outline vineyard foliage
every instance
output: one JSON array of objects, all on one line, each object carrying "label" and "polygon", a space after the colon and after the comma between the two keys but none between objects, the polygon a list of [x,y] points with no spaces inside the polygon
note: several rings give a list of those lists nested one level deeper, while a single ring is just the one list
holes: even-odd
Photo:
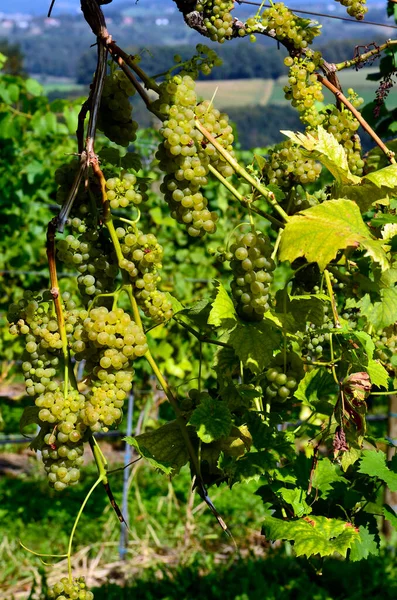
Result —
[{"label": "vineyard foliage", "polygon": [[[0,112],[2,212],[1,269],[8,274],[1,300],[2,308],[8,307],[9,330],[3,341],[5,359],[22,356],[22,371],[32,405],[24,410],[20,431],[34,422],[41,430],[30,446],[41,453],[49,485],[63,495],[79,481],[84,445],[90,444],[99,470],[95,485],[108,484],[107,463],[93,434],[119,425],[125,400],[134,386],[144,387],[154,374],[170,404],[150,429],[126,440],[143,459],[166,476],[177,476],[182,467],[189,465],[194,486],[227,534],[234,524],[226,524],[210,499],[211,487],[226,481],[232,489],[254,479],[266,509],[262,532],[267,540],[290,540],[297,556],[340,556],[355,562],[379,553],[381,514],[395,527],[397,514],[381,500],[385,487],[397,492],[397,462],[386,453],[392,442],[368,429],[366,415],[396,389],[397,254],[397,166],[394,154],[395,111],[386,109],[384,100],[393,82],[395,41],[374,45],[334,66],[310,46],[322,31],[316,22],[294,15],[282,2],[260,10],[244,24],[233,16],[238,3],[222,0],[176,1],[187,24],[215,42],[233,44],[233,38],[269,35],[289,51],[284,63],[289,75],[284,95],[299,112],[303,132],[284,131],[286,141],[267,151],[239,152],[228,116],[216,109],[216,98],[201,102],[195,90],[196,78],[215,71],[220,62],[213,48],[198,44],[195,55],[183,63],[177,54],[168,72],[156,79],[142,71],[138,56],[127,55],[112,39],[96,0],[81,0],[82,11],[98,42],[97,67],[86,102],[47,101],[36,81],[2,73],[0,83]],[[361,111],[362,101],[353,90],[340,90],[337,71],[362,66],[380,56],[378,97]],[[69,543],[69,574],[50,591],[50,597],[92,598],[83,581],[73,578]],[[160,125],[158,131],[145,132],[138,129],[129,99],[137,92]],[[346,3],[349,14],[361,20],[366,12],[365,2]],[[360,138],[370,135],[375,149],[363,155]],[[323,87],[335,93],[335,104],[324,105]]]}]

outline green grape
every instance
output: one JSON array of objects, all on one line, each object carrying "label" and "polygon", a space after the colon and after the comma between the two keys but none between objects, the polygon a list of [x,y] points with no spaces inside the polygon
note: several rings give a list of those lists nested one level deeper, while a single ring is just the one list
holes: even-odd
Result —
[{"label": "green grape", "polygon": [[284,87],[285,97],[290,100],[293,107],[296,107],[300,114],[300,118],[302,122],[311,127],[316,128],[323,123],[324,117],[316,108],[316,102],[322,102],[324,98],[322,91],[322,85],[318,80],[314,72],[321,64],[323,60],[320,52],[314,52],[311,50],[307,50],[304,57],[295,57],[292,64],[290,56],[288,62],[289,67],[289,74],[288,85]]},{"label": "green grape", "polygon": [[264,28],[275,31],[277,39],[286,43],[291,44],[298,50],[305,49],[308,45],[312,43],[314,38],[320,34],[320,28],[317,24],[313,26],[310,20],[301,18],[296,15],[282,3],[274,3],[271,7],[264,10],[261,15],[249,18],[245,25],[245,29],[239,35],[252,34],[254,32],[262,32]]},{"label": "green grape", "polygon": [[122,146],[127,146],[136,139],[136,132],[138,125],[131,117],[132,111],[132,106],[128,98],[135,93],[135,89],[125,74],[122,70],[118,70],[105,77],[100,107],[98,115],[98,127],[106,136],[110,140]]},{"label": "green grape", "polygon": [[203,14],[204,24],[212,41],[223,43],[226,39],[231,37],[233,33],[233,19],[231,12],[234,7],[234,0],[200,0],[196,5],[195,9]]},{"label": "green grape", "polygon": [[[283,403],[289,398],[293,396],[294,392],[298,386],[298,374],[297,370],[293,370],[293,365],[289,365],[289,360],[285,361],[287,365],[286,372],[284,372],[284,365],[274,365],[267,370],[265,376],[268,384],[266,388],[265,395],[268,400]],[[283,359],[283,355],[279,355],[276,359],[276,361],[280,362],[279,356]]]},{"label": "green grape", "polygon": [[271,258],[272,249],[268,238],[261,233],[254,233],[239,234],[230,248],[233,258],[230,263],[233,274],[233,280],[231,284],[231,290],[237,306],[237,310],[240,315],[248,320],[261,320],[265,312],[269,310],[269,286],[273,279],[272,272],[276,266]]},{"label": "green grape", "polygon": [[216,231],[217,214],[208,209],[208,203],[201,190],[208,182],[210,164],[225,177],[233,175],[233,169],[218,153],[212,144],[208,144],[196,127],[196,117],[215,136],[219,144],[233,155],[233,138],[232,128],[229,124],[227,115],[221,113],[208,101],[197,104],[194,79],[189,74],[182,74],[166,80],[161,86],[161,108],[168,118],[164,121],[161,133],[164,139],[160,146],[156,156],[159,161],[159,167],[166,175],[160,188],[170,208],[172,217],[186,226],[189,235],[199,237]]},{"label": "green grape", "polygon": [[269,151],[268,158],[262,172],[268,183],[273,184],[285,189],[289,189],[293,185],[300,184],[304,185],[316,181],[320,175],[322,169],[321,164],[312,159],[304,157],[300,147],[295,144],[291,141],[287,141],[280,144],[273,149]]},{"label": "green grape", "polygon": [[113,177],[106,180],[106,192],[110,207],[113,209],[121,208],[125,208],[132,204],[136,206],[140,205],[143,201],[147,200],[146,186],[136,186],[137,179],[134,174],[124,173],[121,178]]},{"label": "green grape", "polygon": [[84,577],[74,578],[71,581],[68,577],[64,577],[47,591],[47,596],[49,600],[94,600],[94,594],[87,589]]},{"label": "green grape", "polygon": [[347,8],[347,13],[358,20],[362,20],[368,11],[366,4],[366,0],[334,0]]}]

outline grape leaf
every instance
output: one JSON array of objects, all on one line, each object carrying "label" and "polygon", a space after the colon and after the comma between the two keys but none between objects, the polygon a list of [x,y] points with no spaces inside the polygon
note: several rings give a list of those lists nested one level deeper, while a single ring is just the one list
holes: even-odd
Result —
[{"label": "grape leaf", "polygon": [[142,165],[141,160],[139,154],[131,152],[127,152],[121,159],[121,166],[125,169],[132,169],[137,172],[138,171],[142,168]]},{"label": "grape leaf", "polygon": [[281,132],[292,140],[292,141],[306,149],[309,153],[310,158],[318,159],[332,174],[338,182],[346,184],[350,183],[355,184],[360,183],[361,179],[350,172],[346,153],[343,147],[332,134],[328,133],[323,127],[319,126],[316,137],[311,134],[295,133],[288,131]]},{"label": "grape leaf", "polygon": [[360,308],[361,312],[373,326],[375,330],[382,329],[391,325],[397,320],[397,288],[393,287],[389,288],[385,288],[380,290],[381,301],[372,303],[369,294],[365,294],[361,300],[357,303],[357,307]]},{"label": "grape leaf", "polygon": [[332,190],[332,198],[345,198],[353,201],[359,206],[361,213],[365,212],[374,204],[382,204],[389,205],[389,198],[390,190],[382,187],[378,188],[374,183],[367,181],[369,182],[363,182],[359,185],[335,185]]},{"label": "grape leaf", "polygon": [[295,398],[302,401],[302,403],[316,409],[319,413],[322,410],[326,410],[325,414],[329,414],[330,405],[327,407],[328,398],[333,396],[339,392],[338,388],[331,374],[322,369],[314,369],[311,371],[306,372],[303,378],[300,382],[297,389],[294,394]]},{"label": "grape leaf", "polygon": [[217,292],[215,299],[212,303],[212,307],[208,319],[208,323],[216,326],[220,326],[223,320],[236,320],[236,312],[232,301],[223,285],[219,281],[215,281]]},{"label": "grape leaf", "polygon": [[288,488],[280,488],[276,493],[281,496],[284,501],[292,506],[294,512],[294,516],[301,517],[308,514],[312,512],[311,507],[307,504],[306,499],[306,491],[298,487],[292,489]]},{"label": "grape leaf", "polygon": [[40,411],[40,408],[36,406],[26,406],[23,411],[19,424],[19,429],[21,434],[24,435],[24,429],[28,426],[32,424],[39,424],[41,423],[39,419],[38,415]]},{"label": "grape leaf", "polygon": [[108,148],[106,147],[101,149],[98,153],[99,158],[113,165],[118,166],[120,165],[120,151],[116,148]]},{"label": "grape leaf", "polygon": [[388,520],[394,529],[397,530],[397,515],[395,511],[389,505],[385,504],[383,507],[383,512],[382,510],[385,519]]},{"label": "grape leaf", "polygon": [[233,478],[235,482],[241,481],[248,482],[252,480],[258,481],[263,474],[276,466],[276,459],[270,454],[268,450],[263,450],[255,452],[250,452],[238,460],[236,461],[234,471]]},{"label": "grape leaf", "polygon": [[252,324],[246,324],[239,322],[235,328],[230,333],[227,341],[234,349],[236,354],[245,367],[249,369],[255,374],[262,372],[265,367],[270,361],[273,355],[273,351],[279,347],[280,341],[280,333],[269,324],[265,322]]},{"label": "grape leaf", "polygon": [[372,477],[376,477],[384,481],[391,491],[393,492],[397,491],[397,474],[389,469],[386,464],[386,456],[383,452],[379,451],[364,450],[362,453],[362,457],[360,462],[359,471],[360,473],[368,475]]},{"label": "grape leaf", "polygon": [[375,184],[379,188],[384,187],[389,188],[394,190],[397,186],[397,164],[392,164],[384,168],[370,173],[366,175],[363,179],[368,180]]},{"label": "grape leaf", "polygon": [[340,467],[336,464],[332,463],[328,458],[323,458],[317,463],[312,480],[312,487],[320,492],[322,498],[327,498],[333,488],[333,484],[339,482],[347,484],[348,482],[341,473]]},{"label": "grape leaf", "polygon": [[353,464],[361,457],[362,453],[361,449],[357,447],[351,446],[348,451],[344,452],[343,453],[340,459],[340,463],[343,471],[346,472],[349,467]]},{"label": "grape leaf", "polygon": [[388,384],[389,376],[387,370],[376,360],[369,360],[368,362],[367,369],[366,369],[369,375],[372,385],[380,387],[388,388]]},{"label": "grape leaf", "polygon": [[301,519],[292,521],[279,519],[271,516],[266,516],[262,528],[262,532],[268,540],[288,540],[294,543],[294,550],[297,556],[305,555],[308,557],[318,554],[322,557],[338,553],[342,556],[346,557],[347,552],[359,537],[359,531],[354,528],[352,524],[336,519],[331,519],[321,516],[306,517]]},{"label": "grape leaf", "polygon": [[333,260],[339,250],[344,249],[350,246],[357,247],[361,244],[371,255],[376,262],[380,262],[383,267],[388,264],[386,255],[382,248],[374,245],[368,229],[361,217],[360,210],[354,202],[344,199],[329,201],[302,211],[291,217],[282,233],[279,254],[280,261],[287,260],[291,262],[297,258],[303,256],[310,262],[316,262],[319,266],[320,270],[324,270],[329,262]]},{"label": "grape leaf", "polygon": [[167,299],[171,302],[174,315],[183,310],[184,310],[184,306],[179,302],[180,301],[168,292],[166,292]]},{"label": "grape leaf", "polygon": [[352,545],[350,551],[349,558],[352,562],[356,562],[365,559],[367,559],[369,555],[373,555],[377,556],[379,553],[379,548],[375,538],[375,535],[369,532],[365,526],[361,525],[359,528],[359,535]]},{"label": "grape leaf", "polygon": [[154,467],[160,470],[166,474],[176,474],[189,461],[189,455],[178,424],[176,421],[171,421],[155,430],[141,434],[137,436],[124,438],[127,443],[135,447],[138,453],[150,463]]},{"label": "grape leaf", "polygon": [[208,395],[207,397],[202,397],[199,406],[193,412],[188,423],[196,428],[198,437],[205,443],[209,443],[222,437],[228,437],[232,426],[232,420],[231,413],[225,401],[214,399]]}]

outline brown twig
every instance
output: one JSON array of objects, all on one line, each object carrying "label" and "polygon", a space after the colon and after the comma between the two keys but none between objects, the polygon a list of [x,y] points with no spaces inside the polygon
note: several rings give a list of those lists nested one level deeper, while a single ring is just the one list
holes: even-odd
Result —
[{"label": "brown twig", "polygon": [[389,40],[381,45],[376,47],[371,50],[356,57],[352,59],[341,62],[334,65],[336,72],[365,62],[371,58],[376,56],[380,54],[384,50],[390,47],[397,45],[397,40]]},{"label": "brown twig", "polygon": [[317,77],[320,82],[335,95],[336,99],[346,106],[359,122],[363,128],[371,137],[387,157],[391,164],[395,164],[394,152],[390,151],[375,132],[365,120],[360,113],[343,94],[342,92],[323,76],[317,73]]}]

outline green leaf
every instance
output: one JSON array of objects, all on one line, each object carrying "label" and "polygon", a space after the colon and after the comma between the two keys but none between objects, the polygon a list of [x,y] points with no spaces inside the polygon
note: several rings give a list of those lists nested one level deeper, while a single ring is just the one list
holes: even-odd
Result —
[{"label": "green leaf", "polygon": [[199,406],[193,411],[188,424],[196,428],[198,437],[205,443],[209,443],[229,435],[232,425],[232,416],[226,402],[214,399],[208,395],[206,397],[202,397]]},{"label": "green leaf", "polygon": [[375,538],[375,535],[369,532],[365,526],[361,525],[359,528],[359,535],[351,547],[349,558],[352,562],[356,562],[365,559],[367,559],[369,555],[373,555],[377,556],[379,553],[379,548]]},{"label": "green leaf", "polygon": [[241,458],[236,462],[234,476],[234,481],[247,482],[253,480],[258,481],[263,474],[276,466],[276,459],[270,454],[268,450],[263,450],[255,452],[250,452]]},{"label": "green leaf", "polygon": [[390,190],[387,188],[378,188],[374,183],[367,181],[369,182],[363,182],[358,185],[334,185],[332,192],[332,198],[345,198],[354,201],[359,207],[362,213],[366,212],[374,204],[382,204],[389,205],[389,198]]},{"label": "green leaf", "polygon": [[397,164],[393,164],[377,171],[372,172],[366,175],[363,179],[368,180],[375,184],[379,188],[384,187],[389,188],[394,190],[397,186]]},{"label": "green leaf", "polygon": [[343,453],[340,459],[341,466],[343,471],[346,472],[348,468],[356,462],[361,457],[362,453],[361,449],[353,446],[349,448],[349,450]]},{"label": "green leaf", "polygon": [[344,478],[338,465],[333,463],[327,458],[322,458],[318,462],[312,478],[312,487],[320,492],[322,498],[327,498],[329,494],[333,489],[333,484],[340,482],[347,484],[348,480]]},{"label": "green leaf", "polygon": [[136,172],[140,170],[142,166],[141,160],[139,154],[131,152],[127,152],[127,154],[121,158],[121,166],[125,169],[132,169],[136,171]]},{"label": "green leaf", "polygon": [[393,492],[397,491],[397,474],[389,469],[386,464],[386,456],[383,452],[379,451],[364,450],[362,453],[362,457],[360,463],[359,472],[380,479],[385,482],[389,489]]},{"label": "green leaf", "polygon": [[295,487],[294,489],[285,488],[281,488],[277,491],[277,495],[281,496],[284,501],[292,506],[294,512],[294,516],[301,517],[308,514],[312,512],[311,507],[307,504],[306,499],[307,494],[306,491],[299,487]]},{"label": "green leaf", "polygon": [[217,291],[214,301],[212,303],[212,307],[208,319],[208,324],[219,326],[221,325],[223,321],[227,319],[235,321],[237,317],[234,305],[225,288],[219,281],[215,281],[215,284]]},{"label": "green leaf", "polygon": [[395,511],[389,505],[385,504],[383,507],[383,512],[382,510],[385,519],[389,521],[393,528],[397,531],[397,515]]},{"label": "green leaf", "polygon": [[342,199],[328,201],[298,213],[291,218],[282,233],[279,251],[279,257],[281,261],[286,260],[292,261],[299,257],[305,257],[308,262],[316,262],[319,266],[320,270],[324,270],[329,263],[336,257],[337,252],[350,246],[355,247],[362,245],[372,256],[377,262],[381,262],[382,268],[387,262],[386,253],[372,243],[378,240],[373,240],[366,225],[362,219],[359,208],[354,202]]},{"label": "green leaf", "polygon": [[99,158],[104,161],[109,163],[115,166],[119,166],[121,158],[120,157],[120,153],[119,149],[115,148],[108,148],[106,147],[101,149],[98,153]]},{"label": "green leaf", "polygon": [[347,552],[359,538],[359,532],[354,528],[352,524],[336,519],[331,519],[321,516],[313,516],[293,521],[283,520],[270,516],[266,516],[263,525],[262,531],[268,540],[288,540],[294,543],[294,550],[297,556],[305,555],[308,557],[318,554],[322,557],[339,553],[342,557],[346,557]]},{"label": "green leaf", "polygon": [[19,424],[19,429],[21,434],[24,435],[24,429],[28,426],[32,424],[39,424],[41,423],[38,416],[40,408],[36,406],[26,406],[23,411]]},{"label": "green leaf", "polygon": [[331,374],[323,369],[314,369],[311,371],[306,372],[303,378],[299,383],[298,387],[294,394],[294,397],[302,401],[302,403],[316,409],[319,412],[326,410],[325,414],[329,414],[330,407],[327,403],[328,398],[335,396],[339,390]]},{"label": "green leaf", "polygon": [[167,474],[176,474],[189,461],[189,455],[178,424],[176,421],[172,421],[155,430],[141,434],[135,437],[126,437],[125,441],[136,448],[137,452],[149,462],[153,467],[158,469]]},{"label": "green leaf", "polygon": [[234,348],[236,354],[244,367],[249,369],[255,374],[260,374],[270,361],[273,356],[273,351],[279,347],[280,341],[280,333],[276,330],[268,323],[244,324],[240,321],[237,326],[230,332],[227,342]]},{"label": "green leaf", "polygon": [[167,300],[171,302],[174,315],[183,310],[184,310],[184,306],[179,302],[180,301],[168,292],[166,292],[166,294]]},{"label": "green leaf", "polygon": [[387,370],[376,360],[369,360],[367,367],[367,371],[369,375],[372,385],[380,387],[388,388],[388,384],[389,376]]},{"label": "green leaf", "polygon": [[360,308],[361,312],[373,326],[375,330],[382,329],[391,325],[397,320],[397,288],[393,287],[389,288],[385,288],[380,290],[381,301],[372,303],[369,294],[365,294],[361,300],[357,303],[357,307]]},{"label": "green leaf", "polygon": [[328,133],[323,127],[319,126],[316,137],[311,134],[295,133],[287,131],[280,132],[287,136],[293,141],[307,150],[311,158],[318,159],[332,174],[338,182],[348,184],[348,183],[357,184],[361,182],[360,178],[350,173],[346,152],[343,147],[332,134]]},{"label": "green leaf", "polygon": [[42,95],[43,91],[43,88],[35,79],[29,78],[25,81],[26,91],[33,96],[38,96]]}]

